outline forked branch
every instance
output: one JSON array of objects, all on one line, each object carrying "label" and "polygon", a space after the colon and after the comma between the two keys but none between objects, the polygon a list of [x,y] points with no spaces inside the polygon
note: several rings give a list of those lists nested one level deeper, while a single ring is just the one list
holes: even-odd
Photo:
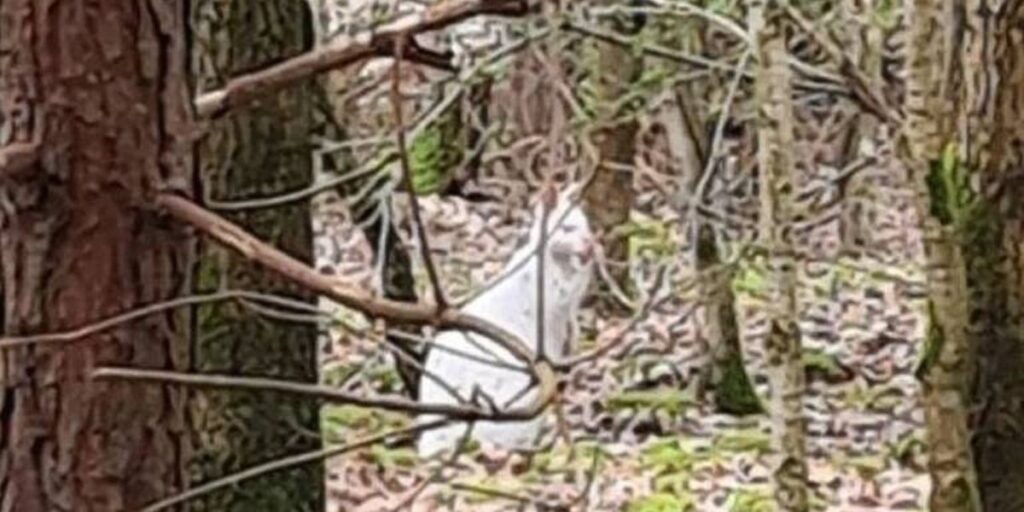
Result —
[{"label": "forked branch", "polygon": [[[234,108],[297,83],[314,75],[349,65],[370,58],[392,56],[400,39],[439,29],[472,17],[481,15],[522,16],[528,11],[527,0],[446,0],[428,7],[425,11],[400,18],[383,26],[368,30],[349,37],[342,37],[331,43],[266,68],[233,78],[222,88],[201,94],[194,102],[198,117],[211,117],[221,115]],[[436,67],[450,67],[443,55],[414,46],[407,59]]]}]

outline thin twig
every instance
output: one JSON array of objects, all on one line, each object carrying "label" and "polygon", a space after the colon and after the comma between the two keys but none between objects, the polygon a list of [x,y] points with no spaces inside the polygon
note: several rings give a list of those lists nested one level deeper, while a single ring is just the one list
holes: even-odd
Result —
[{"label": "thin twig", "polygon": [[[690,213],[691,237],[696,240],[702,224],[701,217],[697,215],[699,206],[705,204],[705,198],[718,166],[725,127],[729,120],[741,80],[738,74],[731,82],[717,121],[711,142],[707,160],[702,174],[691,203]],[[753,53],[753,46],[748,46],[741,59],[739,66],[744,70]],[[698,244],[694,244],[695,250]]]},{"label": "thin twig", "polygon": [[432,371],[425,368],[423,364],[410,355],[394,342],[387,338],[387,336],[379,337],[379,340],[394,356],[416,369],[420,374],[433,381],[445,391],[460,404],[466,404],[467,400],[460,395],[446,380]]},{"label": "thin twig", "polygon": [[838,44],[815,27],[814,23],[806,18],[797,8],[788,3],[784,3],[783,8],[787,15],[791,19],[818,44],[823,48],[838,65],[841,73],[853,92],[854,97],[871,113],[893,126],[898,127],[902,126],[903,114],[890,105],[880,91],[864,73],[850,55]]},{"label": "thin twig", "polygon": [[380,172],[382,168],[390,162],[391,155],[385,155],[381,158],[359,168],[324,181],[312,184],[302,189],[268,197],[234,201],[219,201],[208,197],[203,199],[209,208],[220,211],[238,211],[269,208],[283,206],[310,198],[327,191],[335,189],[339,186]]},{"label": "thin twig", "polygon": [[541,412],[546,404],[530,404],[525,407],[496,411],[492,411],[476,407],[471,404],[461,405],[422,403],[400,397],[387,396],[369,397],[340,390],[334,387],[280,379],[212,374],[204,374],[122,367],[100,367],[93,371],[92,377],[96,379],[113,379],[170,384],[222,389],[239,389],[285,393],[312,397],[331,403],[344,403],[364,407],[415,414],[436,414],[463,421],[519,421],[531,419]]},{"label": "thin twig", "polygon": [[312,305],[284,297],[244,290],[228,290],[204,295],[187,296],[151,304],[67,331],[19,336],[7,336],[0,339],[0,350],[29,345],[69,342],[102,332],[142,318],[178,308],[228,300],[242,299],[257,302],[261,302],[298,309],[297,304],[313,307]]},{"label": "thin twig", "polygon": [[442,419],[368,437],[353,442],[280,458],[209,482],[146,506],[141,512],[158,512],[201,497],[223,488],[236,485],[242,482],[268,474],[341,455],[351,451],[363,448],[397,437],[405,437],[444,426],[451,421]]},{"label": "thin twig", "polygon": [[428,476],[399,503],[390,509],[390,512],[398,512],[405,509],[411,503],[432,483],[440,479],[442,472],[448,467],[454,466],[460,456],[466,449],[469,445],[473,431],[475,427],[475,423],[469,423],[464,433],[460,438],[453,452],[446,461],[445,461]]},{"label": "thin twig", "polygon": [[[684,53],[670,48],[653,44],[643,44],[638,47],[645,54],[651,56],[705,69],[731,74],[738,74],[747,79],[754,79],[753,73],[738,66],[696,55]],[[629,48],[633,48],[635,44],[631,37],[605,30],[583,22],[570,22],[565,25],[565,29],[609,43]],[[841,82],[825,81],[794,80],[793,85],[795,89],[823,92],[844,95],[852,95],[851,90]],[[805,74],[812,76],[831,78],[829,74],[813,68],[799,61],[794,60],[790,63],[794,68],[799,69],[805,68]]]},{"label": "thin twig", "polygon": [[[621,339],[635,328],[647,315],[652,309],[669,300],[672,296],[667,296],[657,300],[652,297],[656,294],[652,294],[634,314],[626,325],[621,328],[615,335],[611,336],[609,341],[594,349],[578,356],[554,364],[555,369],[561,371],[567,371],[578,365],[598,359],[620,344]],[[656,278],[654,290],[660,288],[667,269],[661,268]]]},{"label": "thin twig", "polygon": [[416,227],[421,257],[430,281],[436,306],[439,311],[445,309],[448,305],[431,253],[428,234],[423,222],[418,197],[413,185],[412,172],[406,145],[405,133],[400,85],[401,81],[401,66],[407,38],[403,36],[398,38],[395,45],[394,63],[392,69],[391,100],[394,113],[397,144],[402,173],[401,177],[402,185],[409,197],[409,202],[412,219]]},{"label": "thin twig", "polygon": [[542,193],[541,201],[540,230],[540,237],[537,251],[539,255],[536,283],[536,309],[537,317],[536,332],[537,356],[539,360],[546,360],[545,341],[545,320],[546,315],[545,306],[546,283],[545,278],[548,239],[549,235],[547,225],[553,203],[557,200],[556,190],[552,187],[547,187]]},{"label": "thin twig", "polygon": [[195,101],[197,116],[208,117],[221,115],[234,108],[302,81],[314,75],[378,56],[390,56],[398,39],[439,29],[478,15],[523,16],[527,10],[523,0],[450,0],[434,4],[422,12],[400,18],[383,26],[363,32],[351,37],[340,37],[335,41],[269,67],[231,79],[223,88],[201,94]]},{"label": "thin twig", "polygon": [[430,346],[431,350],[437,350],[449,353],[465,359],[479,363],[490,365],[496,368],[520,372],[526,374],[530,374],[529,370],[524,367],[492,359],[488,359],[483,357],[438,343],[434,340],[424,337],[397,330],[389,329],[386,334],[394,337],[422,343]]}]

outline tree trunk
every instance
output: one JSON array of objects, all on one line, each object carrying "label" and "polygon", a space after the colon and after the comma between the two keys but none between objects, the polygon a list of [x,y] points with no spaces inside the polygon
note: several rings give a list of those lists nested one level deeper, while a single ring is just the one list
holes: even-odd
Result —
[{"label": "tree trunk", "polygon": [[962,244],[967,270],[970,304],[970,343],[977,350],[978,374],[974,391],[975,409],[980,411],[974,423],[973,446],[981,496],[985,511],[1024,510],[1024,435],[1020,428],[1024,421],[1024,382],[1020,370],[1024,364],[1022,326],[1024,322],[1024,257],[1024,212],[1016,195],[1024,186],[1021,176],[1024,166],[1020,149],[1024,144],[1024,129],[1020,121],[1024,106],[1024,45],[1014,33],[1024,20],[1021,9],[1009,9],[1001,2],[973,0],[966,3],[963,66],[964,101],[961,116],[961,157],[967,170],[977,176],[978,190],[971,190],[971,203],[962,227]]},{"label": "tree trunk", "polygon": [[917,214],[922,224],[929,296],[928,332],[925,361],[919,373],[924,390],[925,413],[929,445],[929,469],[932,481],[929,509],[935,512],[976,510],[980,508],[971,452],[967,405],[972,359],[967,337],[967,287],[963,255],[957,237],[958,223],[962,210],[958,201],[965,186],[954,158],[943,157],[951,142],[955,118],[952,114],[955,97],[946,63],[953,46],[948,36],[953,19],[944,2],[913,0],[907,4],[906,22],[909,40],[908,44],[904,131],[906,160],[915,189]]},{"label": "tree trunk", "polygon": [[[201,146],[199,159],[205,196],[221,201],[234,201],[274,195],[308,186],[313,181],[308,137],[311,129],[312,105],[309,83],[267,98],[212,124]],[[271,393],[198,390],[190,407],[196,447],[192,476],[200,483],[274,458],[319,447],[319,407],[317,401]],[[312,27],[305,3],[286,0],[253,2],[196,0],[192,2],[195,33],[193,64],[199,92],[210,89],[244,70],[258,68],[310,48]],[[289,323],[264,317],[237,303],[198,307],[193,354],[196,371],[271,377],[317,383],[316,325]],[[314,464],[256,479],[196,502],[192,510],[282,512],[323,510],[323,467]],[[196,287],[203,292],[224,288],[238,288],[288,295],[315,305],[314,297],[229,251],[211,243],[201,246]],[[273,209],[232,212],[228,218],[305,263],[312,261],[312,234],[309,203],[302,202]]]},{"label": "tree trunk", "polygon": [[776,458],[772,467],[776,503],[779,511],[808,511],[808,501],[805,429],[802,406],[805,383],[805,375],[802,363],[800,333],[797,325],[796,274],[792,239],[786,224],[793,221],[794,136],[790,78],[785,41],[783,0],[758,0],[751,2],[748,25],[755,40],[758,64],[756,72],[755,97],[757,102],[758,166],[761,181],[760,242],[767,250],[765,255],[770,272],[771,292],[769,303],[770,328],[765,347],[769,389],[767,409],[772,418],[772,442]]},{"label": "tree trunk", "polygon": [[[27,157],[2,170],[2,244],[5,334],[16,335],[69,330],[149,304],[177,297],[188,289],[192,244],[186,230],[150,209],[156,192],[169,189],[188,194],[191,175],[188,93],[185,80],[184,10],[174,1],[100,0],[86,3],[2,0],[0,8],[0,153],[39,146],[22,154]],[[0,375],[0,511],[112,512],[133,510],[183,489],[186,438],[184,395],[178,389],[90,380],[90,373],[96,366],[113,365],[182,370],[188,366],[188,312],[172,311],[138,320],[70,343],[29,346],[4,351]]]},{"label": "tree trunk", "polygon": [[[584,195],[584,208],[592,227],[599,235],[606,259],[610,265],[609,274],[619,287],[628,289],[628,239],[617,232],[618,228],[628,223],[634,200],[633,173],[619,166],[633,166],[636,149],[636,134],[639,126],[634,105],[623,104],[620,100],[628,95],[632,86],[642,72],[642,60],[629,49],[611,42],[598,42],[595,88],[597,99],[597,128],[593,142],[599,153],[600,162],[596,169],[594,178]],[[614,20],[615,32],[628,34],[639,32],[640,26],[627,26],[636,20]]]},{"label": "tree trunk", "polygon": [[[701,393],[708,383],[714,388],[714,400],[717,411],[739,416],[764,412],[745,368],[740,340],[740,333],[736,315],[736,303],[730,274],[727,278],[712,281],[701,295],[706,299],[703,331],[709,346],[709,358],[700,388]],[[722,263],[713,231],[708,225],[699,228],[697,242],[697,272],[709,272]]]}]

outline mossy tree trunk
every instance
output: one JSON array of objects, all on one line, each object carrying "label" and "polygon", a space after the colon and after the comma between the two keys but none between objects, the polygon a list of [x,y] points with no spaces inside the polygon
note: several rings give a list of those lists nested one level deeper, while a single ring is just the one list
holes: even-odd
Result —
[{"label": "mossy tree trunk", "polygon": [[770,278],[769,310],[770,326],[765,348],[769,390],[767,409],[772,419],[772,443],[776,458],[772,465],[776,505],[780,511],[808,511],[808,501],[805,432],[802,403],[805,386],[805,375],[802,363],[800,334],[797,322],[795,248],[787,225],[793,220],[794,146],[793,110],[789,67],[787,61],[784,20],[784,0],[757,0],[750,3],[748,23],[753,37],[757,58],[755,96],[757,102],[758,166],[761,184],[759,245],[764,246]]},{"label": "mossy tree trunk", "polygon": [[[204,195],[219,201],[234,201],[268,196],[309,186],[312,179],[308,140],[312,116],[311,89],[305,85],[279,93],[212,123],[200,147],[199,158]],[[191,403],[195,448],[192,476],[195,483],[210,480],[284,455],[319,448],[319,404],[313,400],[270,393],[204,390],[196,393]],[[312,27],[305,3],[288,0],[236,1],[193,0],[194,43],[193,66],[200,93],[215,87],[234,74],[260,67],[310,48]],[[234,302],[200,307],[197,312],[193,356],[196,371],[265,376],[313,383],[317,382],[316,325],[284,322],[264,317]],[[195,503],[192,509],[215,512],[270,512],[315,511],[324,509],[322,466],[312,464],[250,481]],[[222,288],[237,288],[288,295],[315,305],[314,297],[214,243],[202,244],[195,288],[203,293]],[[309,204],[302,202],[272,209],[228,212],[229,219],[302,261],[312,262],[312,235]]]},{"label": "mossy tree trunk", "polygon": [[[0,257],[3,261],[4,334],[13,336],[67,331],[188,293],[193,244],[186,228],[151,208],[159,192],[190,193],[192,167],[185,42],[185,12],[180,3],[107,0],[44,3],[32,0],[1,0],[0,5],[0,152],[4,152],[0,186]],[[0,510],[23,512],[118,512],[139,510],[150,503],[182,491],[186,483],[183,465],[188,454],[184,393],[177,387],[92,380],[91,373],[97,366],[129,366],[180,371],[188,368],[188,312],[174,309],[65,343],[24,346],[0,352]]]},{"label": "mossy tree trunk", "polygon": [[[763,410],[751,383],[744,364],[736,313],[735,295],[730,274],[723,278],[709,281],[701,295],[705,301],[704,336],[708,341],[710,353],[700,392],[709,384],[713,387],[715,407],[721,412],[737,415],[755,414]],[[713,231],[709,226],[705,225],[698,230],[697,245],[697,272],[709,272],[715,270],[722,262]]]},{"label": "mossy tree trunk", "polygon": [[957,99],[946,63],[954,50],[950,27],[954,21],[948,4],[934,0],[913,0],[907,3],[905,22],[908,35],[904,138],[905,160],[915,188],[917,214],[922,226],[926,263],[929,299],[926,356],[919,374],[923,384],[929,449],[929,470],[932,481],[929,509],[936,512],[978,510],[980,506],[970,444],[970,428],[968,414],[968,388],[971,377],[972,349],[967,337],[968,318],[967,283],[963,256],[958,238],[958,224],[963,212],[959,199],[967,185],[951,148],[955,117],[953,113]]}]

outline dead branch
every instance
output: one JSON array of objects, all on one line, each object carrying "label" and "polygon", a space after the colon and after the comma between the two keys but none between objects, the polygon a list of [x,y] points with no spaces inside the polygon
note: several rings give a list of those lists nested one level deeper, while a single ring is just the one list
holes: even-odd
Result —
[{"label": "dead branch", "polygon": [[156,203],[167,213],[178,220],[190,225],[247,258],[291,280],[344,306],[361,312],[371,317],[413,324],[430,325],[441,328],[471,331],[492,339],[520,360],[530,364],[533,358],[531,351],[514,335],[490,322],[451,308],[440,310],[429,304],[401,302],[378,297],[366,290],[353,285],[337,277],[323,275],[304,263],[261,241],[228,220],[182,197],[171,194],[160,194]]},{"label": "dead branch", "polygon": [[386,396],[368,397],[344,391],[334,387],[287,380],[256,377],[243,377],[214,374],[203,374],[121,367],[100,367],[92,372],[92,379],[111,379],[181,385],[208,388],[278,392],[312,397],[331,403],[342,403],[377,409],[415,414],[430,414],[443,415],[452,420],[471,421],[483,420],[494,421],[520,421],[530,419],[540,413],[547,404],[539,400],[525,406],[498,411],[479,407],[474,404],[458,405],[423,403],[399,397]]},{"label": "dead branch", "polygon": [[[423,12],[400,18],[383,26],[362,32],[353,36],[340,38],[336,41],[261,70],[239,76],[229,81],[223,88],[201,94],[195,101],[196,112],[199,117],[211,117],[221,115],[232,109],[326,71],[346,66],[369,58],[391,56],[394,52],[395,44],[398,39],[436,30],[478,15],[521,16],[526,14],[528,7],[525,0],[448,0],[430,6]],[[422,56],[421,62],[434,65],[450,66],[448,62],[442,63],[439,55],[421,52],[416,53],[413,57]]]},{"label": "dead branch", "polygon": [[786,15],[792,20],[817,43],[821,46],[838,65],[843,77],[851,89],[855,98],[871,113],[878,117],[883,121],[897,127],[902,126],[903,114],[889,104],[878,89],[863,72],[849,54],[843,50],[841,46],[817,28],[813,22],[804,17],[798,9],[789,4],[783,4]]},{"label": "dead branch", "polygon": [[266,303],[296,309],[305,309],[301,306],[312,307],[310,304],[280,296],[244,290],[227,290],[210,294],[187,296],[148,305],[67,331],[19,336],[7,336],[0,339],[0,350],[36,344],[70,342],[111,329],[136,320],[177,308],[229,300],[243,300]]},{"label": "dead branch", "polygon": [[436,305],[439,311],[445,309],[448,305],[432,256],[428,236],[422,218],[418,197],[413,185],[412,172],[406,145],[405,130],[400,87],[401,81],[401,66],[406,43],[405,36],[400,36],[396,43],[394,55],[395,59],[392,69],[391,99],[395,121],[396,139],[401,170],[402,185],[408,194],[411,214],[419,240],[418,244],[423,262],[430,281]]},{"label": "dead branch", "polygon": [[141,512],[158,512],[201,497],[223,488],[236,485],[244,481],[305,464],[323,460],[397,437],[405,437],[444,426],[451,422],[443,419],[368,437],[349,443],[281,458],[211,481],[147,506]]},{"label": "dead branch", "polygon": [[[740,66],[692,54],[682,52],[656,44],[643,44],[638,47],[646,55],[708,70],[730,74],[738,74],[745,78],[750,79],[754,78],[753,72],[747,70]],[[840,82],[833,81],[831,75],[795,59],[790,59],[790,64],[796,69],[802,71],[809,76],[816,76],[827,81],[793,80],[793,88],[810,91],[819,91],[832,94],[851,95],[851,90]],[[608,43],[630,48],[634,47],[634,38],[603,29],[584,22],[574,21],[565,24],[564,29]]]}]

